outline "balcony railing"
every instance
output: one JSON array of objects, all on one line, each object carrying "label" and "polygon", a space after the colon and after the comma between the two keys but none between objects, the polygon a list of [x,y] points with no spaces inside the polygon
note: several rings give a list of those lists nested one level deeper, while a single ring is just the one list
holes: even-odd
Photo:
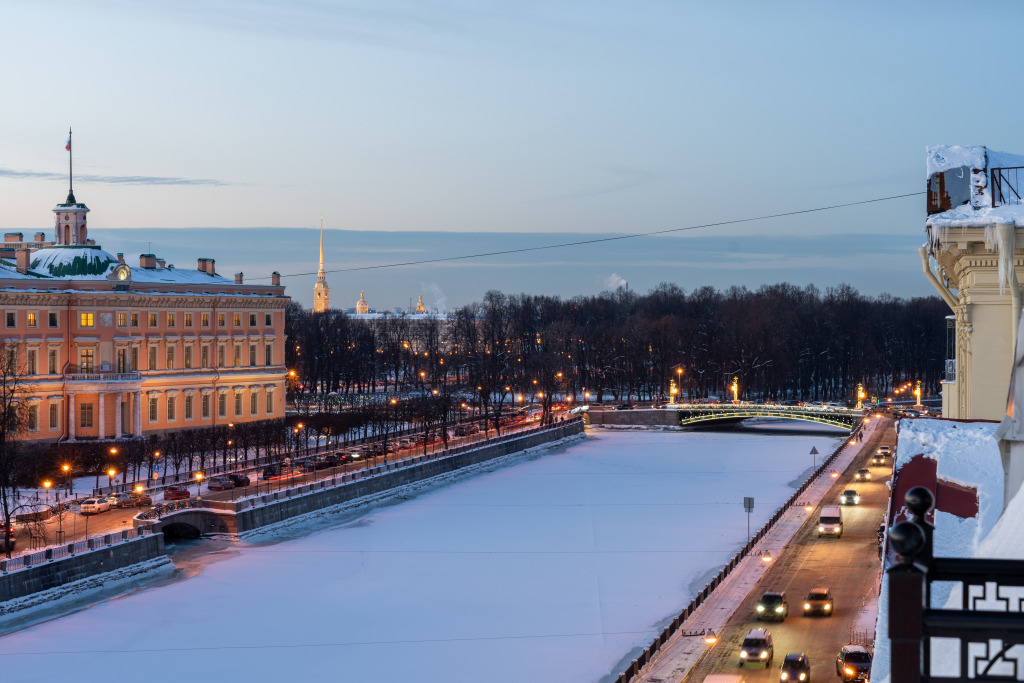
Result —
[{"label": "balcony railing", "polygon": [[70,373],[65,375],[65,379],[69,381],[91,381],[114,382],[133,382],[141,380],[141,373],[135,372],[102,372],[94,373]]},{"label": "balcony railing", "polygon": [[992,207],[1007,205],[1019,205],[1023,203],[1021,195],[1018,190],[1022,188],[1020,182],[1024,173],[1024,167],[1009,167],[1005,168],[992,168],[990,172],[991,180]]},{"label": "balcony railing", "polygon": [[[895,524],[887,534],[898,563],[887,570],[889,578],[889,633],[891,641],[891,680],[901,683],[940,681],[951,683],[975,683],[979,681],[1019,681],[1023,672],[1021,654],[1024,648],[1024,564],[1021,560],[933,557],[934,526],[923,519],[935,502],[932,493],[924,487],[915,487],[906,493],[905,504],[913,519]],[[947,602],[942,608],[932,608],[930,594],[933,583],[951,584],[959,590],[960,600]],[[885,672],[873,672],[872,678],[882,678]]]}]

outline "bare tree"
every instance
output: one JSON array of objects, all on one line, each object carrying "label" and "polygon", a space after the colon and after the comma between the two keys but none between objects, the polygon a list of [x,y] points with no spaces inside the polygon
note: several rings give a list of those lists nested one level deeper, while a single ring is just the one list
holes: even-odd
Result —
[{"label": "bare tree", "polygon": [[3,515],[4,529],[3,536],[4,548],[9,558],[11,551],[12,520],[19,509],[24,508],[25,504],[19,501],[19,484],[30,452],[16,439],[26,431],[30,414],[30,407],[24,399],[29,387],[24,381],[25,370],[20,362],[20,344],[10,340],[3,340],[0,344],[0,511]]}]

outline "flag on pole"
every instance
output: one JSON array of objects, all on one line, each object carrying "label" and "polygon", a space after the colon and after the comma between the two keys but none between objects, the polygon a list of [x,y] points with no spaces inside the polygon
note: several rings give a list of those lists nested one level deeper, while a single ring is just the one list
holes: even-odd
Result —
[{"label": "flag on pole", "polygon": [[71,150],[71,135],[69,132],[69,136],[67,140],[66,146],[66,150],[69,151]]}]

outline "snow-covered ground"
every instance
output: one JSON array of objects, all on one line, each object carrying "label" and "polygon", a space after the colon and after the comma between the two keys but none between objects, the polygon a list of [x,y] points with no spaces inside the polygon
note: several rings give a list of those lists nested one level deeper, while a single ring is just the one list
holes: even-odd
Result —
[{"label": "snow-covered ground", "polygon": [[757,530],[810,472],[810,447],[829,454],[840,441],[834,434],[818,436],[593,431],[586,440],[426,492],[399,504],[310,523],[303,537],[238,545],[204,560],[197,574],[28,628],[0,639],[0,666],[9,680],[62,681],[74,672],[121,671],[159,681],[194,675],[244,680],[597,681],[607,677],[635,646],[644,646],[745,541],[748,527],[742,497],[756,497],[750,528]]}]

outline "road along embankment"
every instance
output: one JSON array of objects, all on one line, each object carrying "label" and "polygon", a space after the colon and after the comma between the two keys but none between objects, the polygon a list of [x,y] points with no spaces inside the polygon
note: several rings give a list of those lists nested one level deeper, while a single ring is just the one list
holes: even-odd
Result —
[{"label": "road along embankment", "polygon": [[338,505],[355,504],[362,500],[375,497],[401,487],[446,475],[508,455],[584,433],[584,423],[579,418],[497,438],[486,443],[402,460],[274,491],[231,501],[202,501],[202,507],[187,507],[156,518],[147,513],[137,516],[134,524],[161,530],[188,535],[228,536],[237,539],[272,525]]}]

